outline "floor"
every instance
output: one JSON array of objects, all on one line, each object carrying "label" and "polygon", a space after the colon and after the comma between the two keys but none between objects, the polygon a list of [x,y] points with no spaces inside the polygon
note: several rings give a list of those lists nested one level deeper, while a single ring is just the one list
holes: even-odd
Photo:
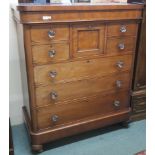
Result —
[{"label": "floor", "polygon": [[[140,151],[145,149],[146,145],[146,139],[145,135],[146,129],[146,122],[147,121],[143,120],[142,121],[138,121],[136,122],[130,123],[129,128],[123,128],[119,125],[117,125],[110,127],[89,132],[68,138],[65,138],[61,140],[53,142],[49,144],[44,146],[44,152],[38,154],[41,155],[132,155]],[[14,126],[12,129],[13,133],[14,147],[15,151],[15,155],[32,155],[26,130],[24,125],[22,124],[23,125]]]}]

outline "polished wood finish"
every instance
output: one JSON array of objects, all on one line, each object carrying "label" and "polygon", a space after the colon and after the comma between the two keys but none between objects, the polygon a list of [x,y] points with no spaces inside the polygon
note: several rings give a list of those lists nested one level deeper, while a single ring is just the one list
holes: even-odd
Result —
[{"label": "polished wood finish", "polygon": [[[31,136],[32,144],[33,147],[34,145],[42,149],[41,145],[45,143],[59,139],[64,137],[73,135],[88,131],[90,130],[99,128],[104,127],[109,125],[114,124],[121,122],[127,121],[128,120],[130,115],[131,110],[129,107],[129,109],[121,111],[119,111],[113,114],[105,115],[100,115],[93,117],[84,119],[84,120],[74,122],[74,125],[73,123],[69,123],[64,126],[57,127],[49,130],[45,130],[37,132],[33,132],[31,128],[29,128],[29,132]],[[28,118],[27,112],[25,107],[23,107],[23,111],[25,116],[25,121],[26,125],[30,127],[30,121]],[[40,149],[36,150],[35,148],[35,151],[40,151]]]},{"label": "polished wood finish", "polygon": [[[31,43],[34,44],[40,44],[38,45],[45,44],[50,44],[54,42],[66,41],[69,40],[69,27],[66,25],[47,25],[41,26],[43,25],[39,26],[41,25],[37,26],[39,25],[35,26],[32,26],[30,31],[31,35]],[[51,31],[55,32],[55,34],[53,38],[51,38],[48,36],[48,32]]]},{"label": "polished wood finish", "polygon": [[135,65],[134,75],[133,84],[132,102],[131,103],[133,106],[133,112],[132,119],[135,120],[145,119],[146,117],[146,89],[145,91],[146,87],[146,9],[144,9],[143,14],[143,18],[141,26],[139,33],[139,43],[138,45],[136,58]]},{"label": "polished wood finish", "polygon": [[[106,50],[109,55],[113,55],[111,54],[116,55],[118,52],[118,54],[121,53],[125,54],[127,52],[133,52],[135,51],[136,41],[136,37],[122,37],[124,38],[120,37],[122,38],[108,38],[107,41],[107,48]],[[125,45],[124,46],[124,49],[120,49],[119,46],[121,44]]]},{"label": "polished wood finish", "polygon": [[[13,6],[14,10],[17,10],[21,12],[24,11],[28,12],[33,11],[33,12],[56,11],[86,11],[90,10],[94,11],[101,10],[110,10],[108,9],[115,10],[140,10],[144,8],[144,6],[143,5],[135,4],[124,3],[123,5],[118,3],[110,3],[98,4],[80,3],[82,4],[76,3],[72,3],[71,5],[65,4],[43,4],[45,5],[37,4],[21,4]],[[126,16],[128,16],[127,14]]]},{"label": "polished wood finish", "polygon": [[142,89],[145,87],[146,83],[146,10],[144,10],[143,14],[143,18],[141,27],[141,31],[139,33],[140,37],[139,35],[139,43],[138,50],[136,58],[137,59],[135,63],[136,63],[135,72],[134,86],[134,90],[138,90],[142,88]]},{"label": "polished wood finish", "polygon": [[[122,11],[116,10],[115,13],[109,11],[105,12],[101,11],[93,12],[95,11],[79,12],[78,11],[78,15],[76,12],[67,12],[59,13],[59,15],[55,13],[52,13],[52,16],[50,13],[46,12],[41,13],[37,14],[33,13],[34,14],[25,13],[21,13],[21,15],[19,18],[19,20],[23,20],[21,22],[26,24],[34,23],[32,24],[41,23],[43,22],[43,16],[51,16],[51,19],[53,20],[44,20],[44,23],[58,23],[67,22],[88,21],[92,21],[96,20],[97,21],[101,21],[104,19],[106,20],[104,21],[123,20],[139,19],[140,16],[141,18],[141,12],[140,10],[126,11]],[[127,14],[128,16],[125,15]]]},{"label": "polished wood finish", "polygon": [[[142,15],[141,9],[142,10],[143,9],[143,5],[134,4],[130,4],[124,3],[124,5],[116,3],[110,4],[112,5],[106,4],[78,4],[74,3],[70,5],[60,4],[51,4],[43,5],[31,4],[19,5],[14,7],[14,10],[18,10],[21,11],[20,14],[16,11],[14,13],[16,20],[21,22],[25,24],[48,23],[56,23],[71,22],[96,21],[100,21],[104,22],[118,20],[137,20],[141,19]],[[45,16],[51,17],[45,20],[44,18]],[[59,13],[55,12],[58,11]],[[114,11],[109,11],[112,10]]]},{"label": "polished wood finish", "polygon": [[[36,65],[46,64],[51,63],[62,62],[69,59],[70,54],[69,53],[69,44],[67,43],[54,43],[51,45],[36,45],[32,46],[33,59],[33,63]],[[52,52],[54,50],[55,55],[54,53],[53,55],[51,54],[50,56],[50,52]]]},{"label": "polished wood finish", "polygon": [[131,99],[132,103],[132,109],[133,109],[131,118],[133,121],[138,120],[145,119],[146,117],[146,93],[145,89],[141,89],[143,90],[135,91],[133,92],[132,97],[132,101]]},{"label": "polished wood finish", "polygon": [[[119,36],[136,36],[137,34],[138,25],[134,23],[118,23],[116,24],[109,24],[107,32],[108,37]],[[124,33],[120,31],[120,30],[123,25],[126,29],[126,32]]]},{"label": "polished wood finish", "polygon": [[[100,54],[103,53],[104,45],[104,41],[103,43],[104,37],[104,29],[105,29],[103,24],[90,24],[92,23],[85,25],[81,25],[77,24],[76,26],[73,26],[73,57],[80,57],[88,55]],[[89,39],[90,38],[92,39]]]},{"label": "polished wood finish", "polygon": [[[67,103],[63,105],[54,105],[56,106],[51,105],[52,109],[48,106],[41,108],[40,107],[37,111],[38,115],[38,129],[41,129],[55,126],[65,124],[69,122],[72,122],[76,120],[80,120],[84,118],[87,118],[98,115],[108,115],[108,114],[117,112],[122,110],[128,109],[129,105],[128,96],[128,92],[121,92],[123,93],[111,94],[110,93],[107,95],[100,95],[93,97],[88,98],[81,100],[81,99],[77,101],[72,101],[72,103]],[[52,119],[52,115],[53,116],[56,115],[59,117],[57,121],[55,123]],[[120,105],[119,107],[115,107],[114,103],[116,100],[120,101]],[[104,101],[103,99],[104,97]]]},{"label": "polished wood finish", "polygon": [[[129,89],[130,77],[129,79],[130,75],[129,73],[125,73],[121,75],[114,75],[106,77],[100,78],[91,79],[87,80],[83,80],[71,83],[71,82],[63,84],[50,85],[45,87],[40,87],[36,88],[36,102],[38,106],[40,106],[48,104],[52,104],[63,101],[67,100],[71,100],[76,99],[87,96],[92,96],[92,95],[108,91],[113,90],[117,92],[118,91],[124,89],[128,90]],[[57,93],[57,97],[56,99],[52,99],[51,97],[51,93],[53,92]],[[117,80],[120,80],[122,84],[121,83],[120,89],[117,85]]]},{"label": "polished wood finish", "polygon": [[[54,83],[61,83],[75,81],[79,80],[92,78],[99,77],[112,74],[113,73],[118,73],[122,71],[130,71],[132,62],[132,55],[127,55],[123,56],[113,57],[108,58],[92,59],[84,60],[80,61],[76,61],[58,64],[38,66],[34,67],[34,77],[35,85],[37,86],[50,84],[51,85]],[[50,76],[50,72],[52,71],[56,71],[57,75],[53,78]],[[121,68],[120,69],[117,65],[119,61],[123,62],[123,67]],[[101,69],[104,68],[106,69]],[[95,71],[98,70],[97,72]],[[74,70],[73,68],[74,66]]]},{"label": "polished wood finish", "polygon": [[25,4],[17,6],[13,11],[15,20],[23,24],[24,40],[25,54],[30,104],[23,108],[25,119],[32,142],[32,149],[40,151],[43,144],[54,140],[80,133],[90,130],[121,122],[128,122],[131,110],[130,103],[130,97],[133,68],[137,37],[138,26],[142,17],[142,13],[143,5],[123,4],[115,4],[92,4],[50,5],[35,5]]}]

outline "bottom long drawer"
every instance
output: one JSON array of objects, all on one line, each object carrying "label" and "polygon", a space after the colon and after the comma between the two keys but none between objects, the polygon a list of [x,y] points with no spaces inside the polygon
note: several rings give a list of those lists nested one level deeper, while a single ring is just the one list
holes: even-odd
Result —
[{"label": "bottom long drawer", "polygon": [[121,93],[116,93],[96,96],[79,100],[69,101],[73,103],[68,103],[61,105],[49,106],[38,108],[37,111],[38,129],[43,129],[53,127],[60,125],[62,125],[66,123],[70,123],[76,121],[89,117],[102,114],[102,115],[106,115],[117,112],[121,110],[123,110],[129,107],[129,96],[128,92],[119,92]]}]

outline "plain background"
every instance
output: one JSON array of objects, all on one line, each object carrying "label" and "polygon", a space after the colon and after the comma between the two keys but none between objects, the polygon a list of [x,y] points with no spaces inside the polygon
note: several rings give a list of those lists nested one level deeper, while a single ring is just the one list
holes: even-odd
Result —
[{"label": "plain background", "polygon": [[[9,3],[16,2],[16,0],[10,0],[10,2],[5,0],[1,2],[0,15],[1,22],[0,31],[1,55],[0,68],[1,73],[0,80],[0,87],[1,85],[0,94],[1,98],[0,119],[1,124],[0,129],[0,155],[4,155],[8,154],[9,138],[9,105],[10,107],[10,115],[14,115],[13,111],[15,111],[15,117],[19,117],[18,122],[22,121],[21,113],[20,108],[22,105],[22,94],[20,95],[21,91],[21,87],[20,74],[18,68],[20,67],[18,61],[18,48],[15,30],[13,24],[12,20],[9,16]],[[155,15],[155,0],[147,0],[147,57],[147,155],[154,155],[155,153],[155,116],[155,89],[154,91],[155,85],[155,38],[154,40],[155,32],[155,19],[154,21]],[[10,39],[9,36],[9,24],[13,26],[10,29]],[[10,72],[9,68],[8,57],[10,64]],[[11,50],[9,54],[9,44]],[[10,74],[10,79],[9,76],[9,72],[14,74]],[[10,83],[10,92],[9,89],[9,81]],[[15,120],[14,124],[18,124]],[[17,67],[12,66],[13,64]],[[10,101],[8,100],[10,96]],[[20,102],[15,102],[19,100]],[[9,93],[14,92],[11,94]]]},{"label": "plain background", "polygon": [[[16,29],[16,23],[13,19],[12,15],[11,6],[9,9],[9,114],[11,121],[11,125],[17,125],[23,123],[22,107],[23,105],[23,96],[21,80],[20,65],[18,49],[18,43]],[[19,1],[17,0],[10,0],[10,4],[16,3]]]}]

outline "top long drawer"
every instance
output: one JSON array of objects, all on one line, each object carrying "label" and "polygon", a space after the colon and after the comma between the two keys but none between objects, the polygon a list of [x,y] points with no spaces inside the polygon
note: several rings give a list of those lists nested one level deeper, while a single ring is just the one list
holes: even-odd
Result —
[{"label": "top long drawer", "polygon": [[[29,23],[27,24],[36,23],[52,23],[57,22],[55,23],[62,22],[87,21],[91,21],[96,20],[94,21],[100,20],[105,21],[109,20],[113,20],[132,19],[140,19],[142,16],[141,9],[130,10],[126,9],[121,10],[121,11],[117,9],[118,10],[100,10],[94,11],[96,10],[83,11],[85,10],[77,11],[66,11],[62,10],[58,12],[49,12],[51,11],[45,12],[46,11],[42,12],[22,12],[20,15],[20,19],[21,23]],[[93,7],[95,7],[94,5]]]},{"label": "top long drawer", "polygon": [[34,76],[35,84],[38,85],[45,85],[55,83],[67,82],[79,80],[92,78],[97,77],[99,77],[123,71],[129,71],[131,68],[132,61],[133,57],[133,55],[123,55],[125,56],[120,56],[105,58],[93,59],[89,60],[77,61],[64,63],[45,65],[39,66],[35,66],[34,69]]}]

